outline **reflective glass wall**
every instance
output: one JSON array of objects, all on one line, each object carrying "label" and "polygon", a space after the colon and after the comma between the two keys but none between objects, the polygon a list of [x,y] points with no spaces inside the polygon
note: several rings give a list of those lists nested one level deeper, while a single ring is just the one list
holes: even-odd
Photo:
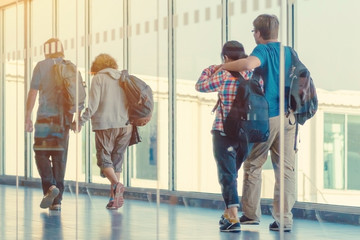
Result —
[{"label": "reflective glass wall", "polygon": [[340,1],[306,1],[298,1],[295,11],[295,37],[294,42],[300,56],[309,67],[318,89],[320,108],[315,118],[301,129],[301,140],[300,145],[301,151],[298,155],[298,201],[325,203],[340,205],[360,206],[360,199],[357,173],[360,171],[360,164],[359,152],[360,146],[358,130],[360,113],[360,82],[356,80],[359,76],[351,69],[356,69],[360,62],[358,57],[360,50],[357,46],[357,41],[353,38],[348,36],[350,31],[352,36],[360,36],[360,29],[354,28],[356,20],[353,16],[360,6],[359,2],[354,0]]},{"label": "reflective glass wall", "polygon": [[[297,156],[297,202],[325,203],[337,205],[360,206],[360,188],[357,174],[360,170],[360,143],[359,139],[360,111],[360,85],[355,70],[359,63],[358,56],[360,52],[356,42],[360,32],[356,26],[359,4],[358,0],[323,0],[313,1],[305,0],[291,1],[283,6],[279,0],[243,0],[239,1],[201,0],[168,1],[164,0],[110,0],[106,1],[34,0],[30,1],[16,1],[0,8],[1,26],[0,51],[1,55],[0,90],[1,117],[0,174],[8,176],[21,176],[39,179],[32,151],[32,135],[24,134],[24,106],[33,69],[37,62],[44,59],[43,43],[51,37],[57,36],[64,44],[65,57],[76,63],[89,90],[92,76],[89,71],[92,62],[99,53],[108,53],[116,59],[120,69],[127,69],[130,73],[144,79],[154,91],[155,109],[151,123],[139,129],[143,142],[128,149],[122,179],[130,187],[220,194],[216,166],[212,153],[211,128],[214,117],[211,112],[218,95],[197,93],[194,86],[203,69],[213,64],[221,64],[220,54],[222,45],[226,40],[237,40],[243,44],[247,53],[251,53],[255,45],[252,33],[252,21],[261,13],[280,15],[285,6],[286,15],[281,18],[287,29],[284,45],[294,46],[301,59],[310,70],[317,87],[319,102],[319,110],[315,117],[300,128],[299,149]],[[96,161],[93,133],[89,121],[80,134],[71,133],[66,181],[109,184],[106,179],[100,177]],[[272,199],[274,182],[272,166],[269,160],[263,168],[262,198]],[[242,189],[242,168],[239,174],[239,194]],[[37,105],[32,113],[34,120]]]},{"label": "reflective glass wall", "polygon": [[[2,141],[3,145],[3,170],[5,174],[11,175],[15,175],[24,171],[24,154],[24,128],[22,123],[24,118],[24,93],[25,89],[24,80],[24,70],[23,66],[24,50],[24,40],[23,36],[24,28],[24,18],[23,14],[24,8],[23,4],[19,4],[15,7],[4,9],[3,13],[3,28],[8,34],[2,35],[4,54],[3,52],[2,62],[4,70],[3,72],[2,87],[2,98],[4,103],[2,117],[4,126],[2,134],[6,141]],[[6,103],[12,103],[7,105]]]}]

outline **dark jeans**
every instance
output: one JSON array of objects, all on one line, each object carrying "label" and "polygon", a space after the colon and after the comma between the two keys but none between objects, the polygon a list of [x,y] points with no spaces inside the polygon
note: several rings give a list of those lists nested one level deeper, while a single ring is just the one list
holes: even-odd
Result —
[{"label": "dark jeans", "polygon": [[[67,160],[68,147],[69,137],[69,128],[67,127],[63,133],[63,138],[59,139],[59,143],[64,149],[64,151],[35,150],[35,158],[38,171],[41,178],[44,196],[48,190],[50,186],[55,185],[60,191],[59,195],[55,198],[53,204],[61,204],[62,197],[64,190],[64,179]],[[35,145],[39,139],[35,137]]]},{"label": "dark jeans", "polygon": [[238,171],[243,163],[246,159],[253,145],[252,143],[247,143],[247,141],[235,141],[226,136],[225,134],[219,131],[213,131],[213,153],[216,161],[218,173],[218,178],[221,188],[222,194],[225,204],[227,208],[237,206],[235,207],[239,207],[239,202],[237,186]]}]

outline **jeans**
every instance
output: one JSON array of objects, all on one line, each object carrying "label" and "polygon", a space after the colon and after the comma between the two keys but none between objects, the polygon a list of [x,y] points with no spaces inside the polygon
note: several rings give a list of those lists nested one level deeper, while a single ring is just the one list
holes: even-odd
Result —
[{"label": "jeans", "polygon": [[[38,171],[41,177],[43,193],[46,194],[50,186],[55,185],[60,191],[59,195],[55,198],[53,204],[61,204],[63,192],[64,192],[64,179],[67,160],[68,145],[69,139],[69,127],[67,127],[63,133],[63,138],[58,138],[59,144],[64,147],[64,151],[35,150],[35,159]],[[35,145],[39,139],[35,138]]]},{"label": "jeans", "polygon": [[253,144],[246,141],[235,141],[226,136],[225,134],[219,131],[213,131],[213,152],[217,166],[219,183],[221,187],[222,194],[225,204],[227,208],[234,207],[239,207],[239,200],[237,186],[238,171],[246,158]]}]

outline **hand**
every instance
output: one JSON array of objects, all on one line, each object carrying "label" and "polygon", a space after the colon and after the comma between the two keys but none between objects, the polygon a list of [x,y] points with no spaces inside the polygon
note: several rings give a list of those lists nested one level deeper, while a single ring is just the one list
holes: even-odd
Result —
[{"label": "hand", "polygon": [[78,125],[78,131],[76,131],[77,129],[76,128],[77,122],[75,121],[73,121],[70,126],[70,129],[75,133],[80,132],[82,127],[79,123]]},{"label": "hand", "polygon": [[219,64],[221,65],[217,65],[215,68],[215,70],[214,74],[216,74],[221,71],[225,69],[223,69],[223,64]]},{"label": "hand", "polygon": [[27,119],[25,122],[25,132],[32,132],[33,130],[33,124],[31,120],[32,119]]}]

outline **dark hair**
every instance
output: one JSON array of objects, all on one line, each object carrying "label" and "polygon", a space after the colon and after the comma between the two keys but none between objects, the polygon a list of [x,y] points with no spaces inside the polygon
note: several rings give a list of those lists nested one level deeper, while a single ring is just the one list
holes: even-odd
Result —
[{"label": "dark hair", "polygon": [[118,69],[118,66],[115,59],[109,55],[107,54],[99,54],[95,59],[92,64],[91,69],[92,74],[95,74],[100,71],[106,68],[109,68]]},{"label": "dark hair", "polygon": [[46,59],[51,58],[55,58],[64,57],[64,50],[62,44],[60,40],[56,38],[51,38],[45,42],[43,48],[44,46],[44,54]]},{"label": "dark hair", "polygon": [[[243,45],[237,41],[231,40],[233,41],[229,41],[224,44],[222,50],[221,55],[223,59],[224,59],[226,55],[230,60],[237,60],[239,59],[249,57],[245,53]],[[238,72],[230,71],[231,74],[235,77],[239,77],[240,73]]]},{"label": "dark hair", "polygon": [[265,40],[274,39],[278,39],[279,22],[278,18],[275,15],[263,14],[257,17],[253,22],[254,30],[260,32],[261,37]]}]

